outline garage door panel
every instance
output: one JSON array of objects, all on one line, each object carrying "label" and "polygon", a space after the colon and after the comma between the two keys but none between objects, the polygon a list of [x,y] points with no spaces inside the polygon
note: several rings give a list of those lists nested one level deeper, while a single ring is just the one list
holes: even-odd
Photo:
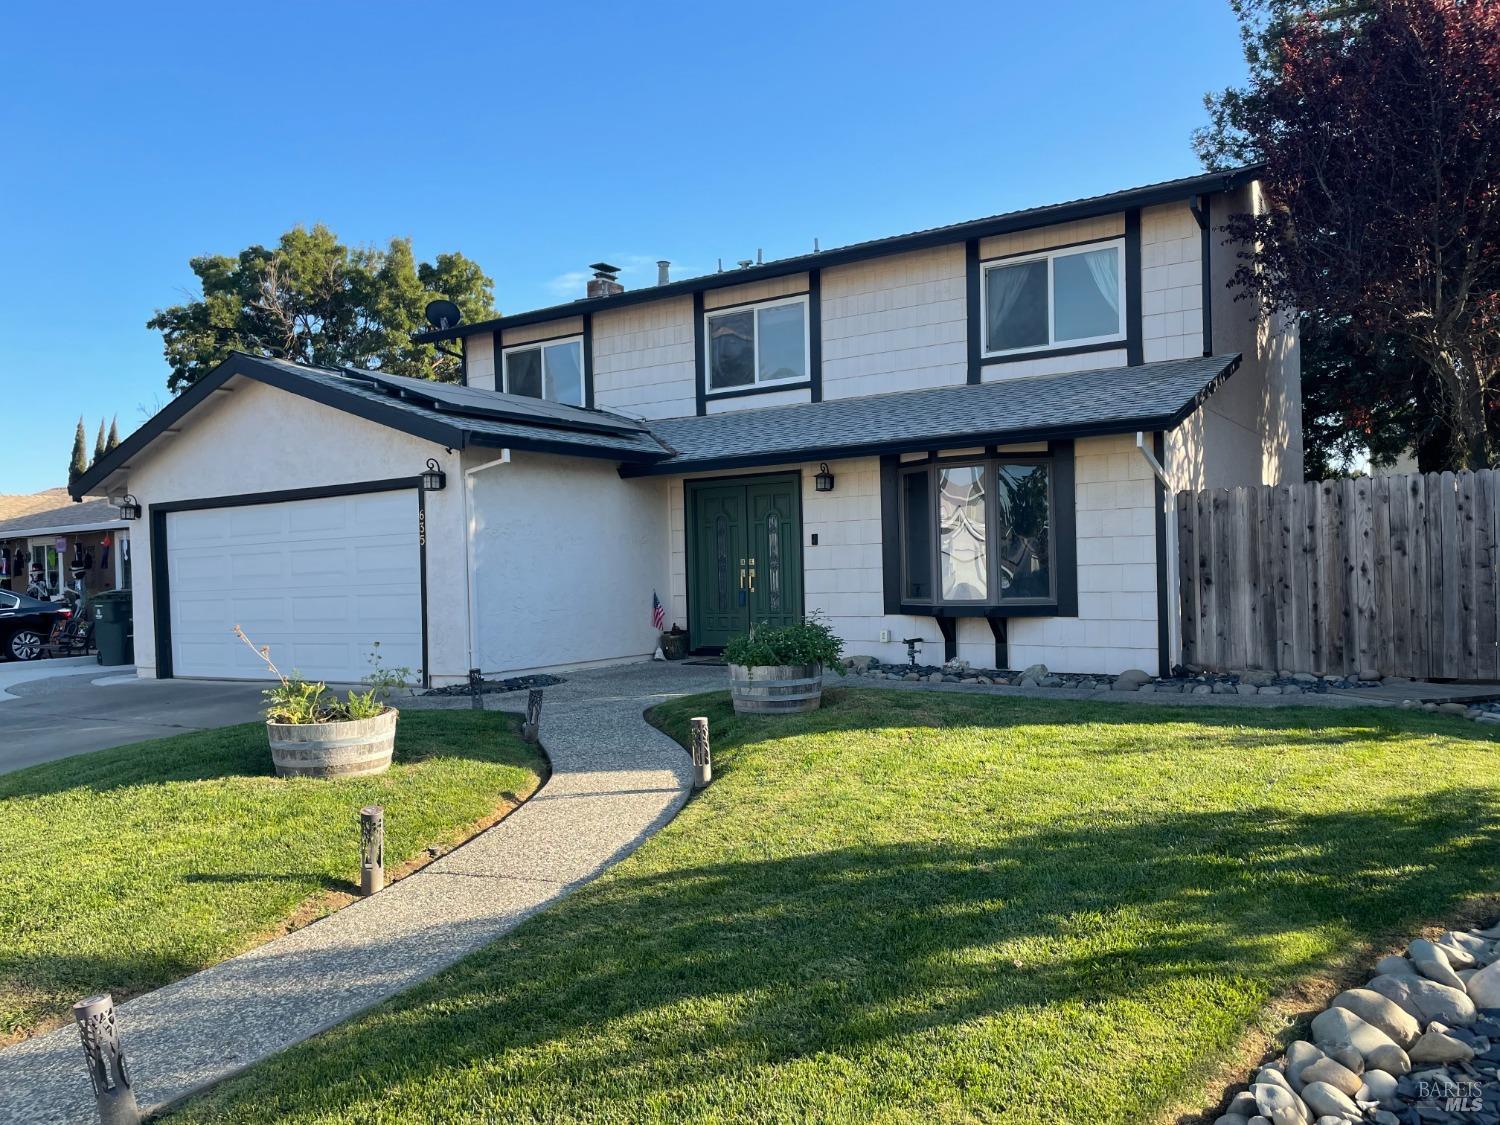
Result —
[{"label": "garage door panel", "polygon": [[174,513],[168,515],[167,537],[174,673],[181,676],[269,678],[269,670],[231,632],[239,623],[257,646],[270,646],[272,659],[284,670],[334,682],[354,682],[369,672],[368,656],[378,640],[385,666],[419,669],[422,649],[419,549],[415,492],[406,491]]}]

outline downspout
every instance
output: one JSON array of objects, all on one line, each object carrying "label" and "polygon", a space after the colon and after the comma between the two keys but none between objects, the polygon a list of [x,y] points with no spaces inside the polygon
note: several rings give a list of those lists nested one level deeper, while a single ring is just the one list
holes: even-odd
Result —
[{"label": "downspout", "polygon": [[468,620],[468,665],[471,670],[480,669],[477,644],[478,636],[477,602],[475,596],[476,582],[475,525],[473,496],[474,478],[478,473],[511,462],[511,449],[504,448],[500,457],[464,470],[464,505],[466,560],[466,601]]},{"label": "downspout", "polygon": [[1176,515],[1176,491],[1165,469],[1152,450],[1144,431],[1136,431],[1136,447],[1151,469],[1155,478],[1162,486],[1164,495],[1166,586],[1168,661],[1169,669],[1181,663],[1181,638],[1178,539],[1178,527]]}]

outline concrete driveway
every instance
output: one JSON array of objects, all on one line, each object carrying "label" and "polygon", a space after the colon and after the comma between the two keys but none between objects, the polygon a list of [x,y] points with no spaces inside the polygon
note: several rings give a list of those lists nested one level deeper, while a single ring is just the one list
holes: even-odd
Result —
[{"label": "concrete driveway", "polygon": [[[261,719],[262,683],[180,680],[126,680],[120,675],[129,669],[77,666],[58,661],[57,676],[0,682],[0,773],[51,760],[133,742]],[[41,671],[37,665],[29,665],[27,671]],[[116,681],[94,684],[94,679]]]}]

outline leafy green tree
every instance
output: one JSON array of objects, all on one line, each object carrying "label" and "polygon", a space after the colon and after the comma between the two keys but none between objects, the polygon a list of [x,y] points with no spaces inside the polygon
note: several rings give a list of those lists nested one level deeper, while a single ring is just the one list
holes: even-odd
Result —
[{"label": "leafy green tree", "polygon": [[106,432],[104,420],[101,417],[94,445],[93,458],[94,462],[98,461],[104,454],[106,450]]},{"label": "leafy green tree", "polygon": [[71,486],[88,468],[86,435],[82,416],[80,416],[77,423],[70,461],[68,481]]},{"label": "leafy green tree", "polygon": [[467,321],[493,316],[493,282],[474,262],[458,253],[439,254],[432,263],[417,263],[409,239],[392,239],[386,248],[345,246],[326,226],[288,230],[274,247],[250,246],[234,257],[214,255],[193,258],[189,264],[200,281],[201,297],[157,311],[146,326],[162,333],[166,358],[171,367],[167,388],[178,394],[236,350],[323,366],[355,366],[410,376],[455,382],[461,373],[459,359],[431,345],[414,345],[410,335],[426,327],[423,312],[428,302],[439,297],[455,301]]},{"label": "leafy green tree", "polygon": [[111,420],[105,446],[106,452],[114,450],[120,443],[117,425],[117,414]]}]

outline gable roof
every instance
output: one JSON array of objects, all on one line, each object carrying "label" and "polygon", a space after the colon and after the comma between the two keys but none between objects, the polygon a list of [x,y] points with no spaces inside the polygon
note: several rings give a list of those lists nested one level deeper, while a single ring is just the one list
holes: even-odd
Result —
[{"label": "gable roof", "polygon": [[0,494],[0,524],[31,513],[59,507],[69,503],[69,492],[64,486],[25,494]]},{"label": "gable roof", "polygon": [[805,254],[597,298],[589,298],[443,329],[414,333],[413,340],[420,343],[438,342],[478,333],[551,321],[593,312],[731,286],[927,248],[1194,198],[1201,195],[1235,190],[1261,176],[1265,165],[1256,164],[1234,169],[1210,172],[1065,202],[1029,208]]},{"label": "gable roof", "polygon": [[161,410],[86,471],[68,490],[76,498],[95,490],[235,376],[251,379],[382,425],[456,450],[475,445],[607,458],[621,463],[661,457],[666,453],[638,421],[601,411],[563,406],[521,396],[492,392],[360,370],[316,367],[236,352]]},{"label": "gable roof", "polygon": [[653,422],[652,432],[675,453],[655,463],[621,467],[626,476],[770,465],[808,459],[863,456],[900,451],[916,451],[1170,429],[1181,423],[1240,364],[1240,354],[1174,360],[1041,377],[1017,378],[973,385],[966,384]]}]

